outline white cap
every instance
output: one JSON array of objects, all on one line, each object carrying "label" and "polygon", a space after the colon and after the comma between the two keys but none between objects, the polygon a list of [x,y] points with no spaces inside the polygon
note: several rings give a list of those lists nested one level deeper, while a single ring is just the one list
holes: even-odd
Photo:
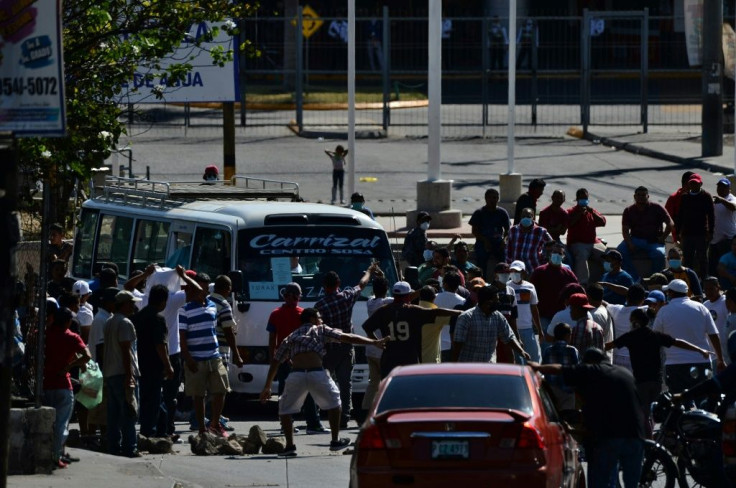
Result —
[{"label": "white cap", "polygon": [[88,294],[92,292],[91,291],[88,283],[84,280],[80,280],[75,282],[72,288],[72,293],[78,296],[83,296]]},{"label": "white cap", "polygon": [[524,262],[519,260],[515,260],[509,266],[510,270],[521,271],[525,271],[525,264]]},{"label": "white cap", "polygon": [[409,283],[403,281],[399,281],[394,284],[392,290],[393,295],[406,295],[412,293],[412,289]]},{"label": "white cap", "polygon": [[679,279],[674,279],[669,284],[662,287],[663,290],[666,291],[670,290],[674,292],[681,293],[688,293],[688,287],[687,283],[683,280]]}]

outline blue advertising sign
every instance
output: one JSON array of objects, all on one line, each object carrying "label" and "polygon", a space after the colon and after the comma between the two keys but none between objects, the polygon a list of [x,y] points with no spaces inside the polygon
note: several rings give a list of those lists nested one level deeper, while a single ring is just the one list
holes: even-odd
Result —
[{"label": "blue advertising sign", "polygon": [[61,0],[15,0],[2,2],[0,12],[0,131],[13,133],[17,136],[64,136],[66,130],[62,47],[60,22],[61,16]]}]

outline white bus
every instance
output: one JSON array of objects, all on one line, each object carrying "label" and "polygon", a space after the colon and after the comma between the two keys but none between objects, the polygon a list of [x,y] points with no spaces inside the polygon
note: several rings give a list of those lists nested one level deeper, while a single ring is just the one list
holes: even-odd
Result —
[{"label": "white bus", "polygon": [[[298,202],[266,201],[262,199],[298,199],[298,186],[287,182],[247,179],[245,188],[220,185],[183,184],[108,178],[105,187],[83,204],[75,241],[71,272],[75,279],[91,280],[100,263],[113,262],[118,266],[121,283],[135,270],[142,270],[152,262],[172,267],[180,263],[185,268],[207,273],[212,279],[221,274],[230,275],[234,282],[233,309],[238,327],[236,338],[245,365],[240,368],[230,364],[229,375],[233,392],[257,396],[263,387],[270,360],[266,327],[270,313],[281,304],[283,286],[292,281],[300,284],[303,292],[300,306],[310,307],[323,295],[322,276],[331,269],[340,275],[343,286],[354,286],[373,260],[377,260],[390,283],[397,281],[397,273],[388,238],[381,225],[360,212],[328,205]],[[353,372],[354,392],[364,391],[368,376],[363,347],[356,349],[356,364]],[[365,334],[360,327],[367,316],[365,300],[373,294],[369,284],[354,308],[353,321],[357,333]],[[263,187],[255,190],[251,188],[254,182]],[[268,183],[278,188],[267,190]]]}]

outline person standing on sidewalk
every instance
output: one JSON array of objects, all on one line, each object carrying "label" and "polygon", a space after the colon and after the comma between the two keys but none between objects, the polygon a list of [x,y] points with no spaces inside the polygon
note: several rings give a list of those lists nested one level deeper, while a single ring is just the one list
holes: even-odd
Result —
[{"label": "person standing on sidewalk", "polygon": [[505,261],[505,238],[508,234],[510,227],[510,221],[508,213],[505,209],[497,206],[500,198],[497,189],[486,189],[485,196],[485,205],[473,213],[469,221],[473,234],[476,239],[474,248],[477,266],[481,269],[484,277],[492,277],[496,263]]},{"label": "person standing on sidewalk", "polygon": [[[369,282],[372,274],[378,270],[378,263],[374,262],[364,273],[357,285],[340,290],[341,281],[339,275],[334,271],[327,272],[323,279],[324,296],[314,304],[326,324],[345,333],[353,333],[352,314],[353,308],[359,297],[361,292]],[[351,378],[354,361],[354,349],[351,343],[328,343],[326,347],[326,353],[324,357],[324,365],[335,377],[340,390],[342,413],[341,428],[346,428],[350,419],[352,388]]]},{"label": "person standing on sidewalk", "polygon": [[[427,234],[432,219],[429,213],[424,211],[419,211],[416,217],[416,226],[409,231],[406,236],[403,245],[401,255],[408,265],[417,267],[428,260],[425,256],[425,251],[428,251],[427,246],[428,241]],[[432,253],[430,249],[429,254],[431,259]]]},{"label": "person standing on sidewalk", "polygon": [[140,435],[147,437],[166,437],[166,431],[158,432],[159,415],[165,415],[166,411],[160,412],[162,405],[162,387],[164,379],[171,379],[174,373],[169,358],[166,323],[165,319],[159,314],[165,309],[168,296],[168,289],[162,285],[154,285],[149,292],[148,304],[131,318],[138,338],[137,345],[140,373]]},{"label": "person standing on sidewalk", "polygon": [[709,275],[713,276],[717,276],[718,272],[717,270],[720,257],[729,252],[731,240],[736,234],[736,197],[731,192],[731,181],[727,178],[722,178],[717,182],[716,191],[716,195],[713,196],[714,204],[714,231],[709,248]]},{"label": "person standing on sidewalk", "polygon": [[341,205],[345,203],[344,196],[344,177],[346,165],[346,158],[348,151],[344,149],[342,145],[337,145],[334,151],[325,150],[325,152],[331,160],[333,168],[332,177],[331,204],[335,205],[338,188],[339,189],[340,201]]},{"label": "person standing on sidewalk", "polygon": [[536,178],[531,180],[528,186],[528,191],[519,196],[516,202],[514,220],[514,225],[518,225],[523,217],[522,212],[525,208],[530,208],[533,214],[537,214],[536,207],[537,202],[543,193],[546,185],[546,182],[542,179]]},{"label": "person standing on sidewalk", "polygon": [[582,188],[576,191],[576,205],[567,210],[569,216],[567,238],[567,245],[573,257],[573,270],[578,279],[583,286],[588,284],[590,276],[589,260],[592,258],[596,261],[600,262],[606,247],[597,239],[596,228],[606,226],[606,218],[590,206],[588,189]]},{"label": "person standing on sidewalk", "polygon": [[699,174],[693,174],[688,181],[689,192],[682,195],[676,222],[677,237],[682,247],[683,253],[683,264],[688,267],[693,268],[701,279],[708,274],[708,246],[714,235],[714,202],[709,192],[702,189],[703,181]]}]

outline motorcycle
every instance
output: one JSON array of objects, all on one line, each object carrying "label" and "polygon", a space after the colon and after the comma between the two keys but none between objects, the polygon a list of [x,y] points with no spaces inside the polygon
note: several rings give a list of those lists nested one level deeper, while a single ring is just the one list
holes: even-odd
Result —
[{"label": "motorcycle", "polygon": [[[674,401],[670,392],[664,392],[652,405],[652,416],[654,421],[661,424],[654,437],[654,446],[646,449],[640,486],[651,486],[659,474],[658,469],[662,467],[661,474],[665,475],[665,487],[673,488],[675,477],[681,488],[687,488],[691,486],[715,487],[728,486],[723,468],[721,420],[718,415],[704,410],[688,410],[682,405]],[[670,457],[669,461],[664,461],[664,456]],[[693,483],[689,483],[688,476],[692,479]]]}]

